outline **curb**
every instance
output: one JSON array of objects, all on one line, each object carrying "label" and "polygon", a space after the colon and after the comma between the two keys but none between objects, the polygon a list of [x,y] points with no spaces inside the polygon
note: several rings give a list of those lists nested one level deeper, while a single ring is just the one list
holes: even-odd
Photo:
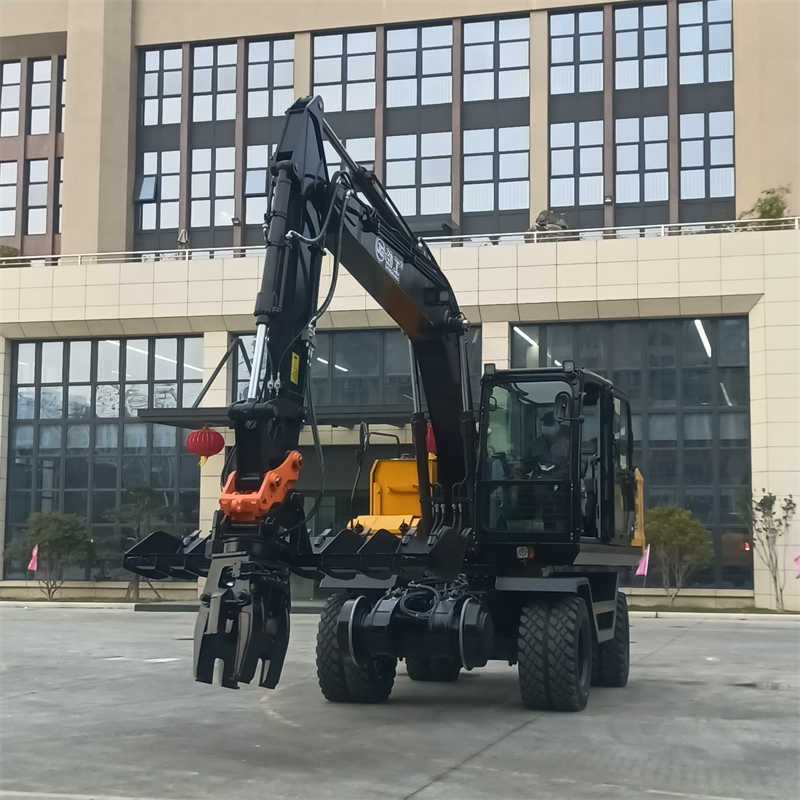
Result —
[{"label": "curb", "polygon": [[0,608],[47,609],[60,609],[58,608],[115,611],[131,611],[135,610],[135,603],[129,602],[95,602],[73,601],[32,601],[0,600]]},{"label": "curb", "polygon": [[[118,602],[46,601],[28,601],[0,600],[0,608],[15,608],[31,610],[44,609],[72,609],[126,612],[140,612],[195,613],[199,608],[199,603],[184,602],[146,603]],[[712,612],[660,611],[632,610],[629,615],[635,619],[650,619],[740,622],[800,623],[800,614],[789,613],[785,614],[768,613],[728,612],[723,611]],[[292,614],[319,614],[323,608],[323,603],[312,600],[300,600],[292,604]]]},{"label": "curb", "polygon": [[[176,602],[174,603],[140,603],[134,605],[133,611],[140,612],[169,612],[176,613],[181,612],[188,613],[197,612],[200,607],[200,603],[184,603]],[[323,604],[315,601],[297,601],[292,604],[291,614],[319,614],[323,609]]]},{"label": "curb", "polygon": [[762,622],[800,623],[800,614],[788,613],[789,614],[767,613],[730,612],[721,611],[713,612],[651,611],[630,611],[629,615],[633,618],[700,620],[704,621],[749,622],[764,621]]}]

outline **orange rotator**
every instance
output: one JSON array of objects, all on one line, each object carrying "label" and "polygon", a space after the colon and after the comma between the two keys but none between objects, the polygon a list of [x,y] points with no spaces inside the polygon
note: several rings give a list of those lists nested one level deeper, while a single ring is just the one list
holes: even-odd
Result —
[{"label": "orange rotator", "polygon": [[235,488],[236,471],[230,473],[220,496],[220,508],[233,522],[257,522],[276,504],[283,502],[299,478],[303,458],[299,451],[292,450],[280,465],[266,473],[258,490],[253,492],[238,492]]}]

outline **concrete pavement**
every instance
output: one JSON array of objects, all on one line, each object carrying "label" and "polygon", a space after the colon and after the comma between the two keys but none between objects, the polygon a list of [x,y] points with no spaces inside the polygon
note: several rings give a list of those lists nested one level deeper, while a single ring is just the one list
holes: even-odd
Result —
[{"label": "concrete pavement", "polygon": [[0,689],[3,699],[0,737],[0,797],[27,800],[197,800],[282,798],[429,800],[485,798],[539,800],[632,800],[667,798],[687,800],[777,800],[796,796],[800,775],[800,628],[779,622],[722,621],[715,618],[662,619],[635,617],[632,622],[632,677],[626,689],[593,689],[587,710],[579,714],[532,713],[520,708],[515,670],[498,663],[465,675],[454,685],[412,683],[401,664],[390,702],[377,706],[332,705],[324,701],[317,689],[313,663],[316,617],[294,615],[292,644],[280,688],[274,692],[246,686],[236,693],[191,682],[191,614],[109,614],[93,609],[31,609],[0,607]]}]

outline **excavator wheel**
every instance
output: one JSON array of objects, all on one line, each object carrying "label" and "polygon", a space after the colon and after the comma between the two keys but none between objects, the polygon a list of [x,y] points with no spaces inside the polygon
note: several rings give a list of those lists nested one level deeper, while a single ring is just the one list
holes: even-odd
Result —
[{"label": "excavator wheel", "polygon": [[318,681],[321,690],[326,699],[332,702],[346,702],[350,700],[349,692],[345,679],[343,657],[339,649],[336,630],[336,623],[341,607],[347,598],[343,595],[334,595],[327,599],[321,615],[318,627],[316,653],[316,662]]},{"label": "excavator wheel", "polygon": [[616,600],[616,616],[614,637],[598,645],[598,684],[611,687],[624,687],[628,682],[630,646],[629,641],[629,617],[626,597],[622,592],[618,592]]},{"label": "excavator wheel", "polygon": [[584,599],[576,595],[569,595],[552,600],[531,600],[521,609],[518,633],[518,667],[520,688],[523,704],[526,708],[541,710],[578,711],[585,707],[590,690],[592,671],[592,633],[589,615]]},{"label": "excavator wheel", "polygon": [[343,595],[336,595],[328,598],[322,613],[318,628],[316,658],[318,681],[323,694],[330,702],[344,702],[377,703],[387,699],[392,690],[396,671],[396,659],[383,657],[374,659],[367,664],[362,666],[352,664],[340,650],[337,638],[337,620],[342,606],[347,598]]},{"label": "excavator wheel", "polygon": [[445,682],[453,682],[457,680],[460,673],[461,666],[457,661],[449,659],[427,659],[411,657],[405,659],[408,676],[413,680],[418,681]]}]

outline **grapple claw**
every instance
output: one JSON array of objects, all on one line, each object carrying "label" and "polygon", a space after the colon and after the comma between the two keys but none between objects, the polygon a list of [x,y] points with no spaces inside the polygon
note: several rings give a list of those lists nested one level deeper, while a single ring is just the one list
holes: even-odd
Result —
[{"label": "grapple claw", "polygon": [[207,581],[207,591],[201,598],[202,605],[196,621],[194,640],[194,677],[198,682],[213,683],[216,661],[222,662],[220,682],[223,687],[237,689],[239,682],[251,683],[261,661],[259,685],[273,689],[279,681],[288,645],[289,631],[290,594],[287,570],[253,562],[245,553],[213,555]]}]

